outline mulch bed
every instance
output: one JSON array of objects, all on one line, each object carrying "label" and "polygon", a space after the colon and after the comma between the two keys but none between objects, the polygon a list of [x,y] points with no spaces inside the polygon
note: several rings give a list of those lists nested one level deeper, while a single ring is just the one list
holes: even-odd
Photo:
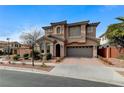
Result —
[{"label": "mulch bed", "polygon": [[53,66],[47,66],[43,67],[39,65],[37,65],[33,66],[29,64],[24,64],[26,65],[22,64],[0,64],[0,66],[5,66],[14,67],[27,68],[35,69],[49,72],[50,71],[55,67]]}]

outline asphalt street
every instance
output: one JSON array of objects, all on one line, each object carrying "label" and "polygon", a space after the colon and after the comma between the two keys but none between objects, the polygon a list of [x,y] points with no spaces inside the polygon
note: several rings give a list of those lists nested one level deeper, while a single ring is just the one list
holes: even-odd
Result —
[{"label": "asphalt street", "polygon": [[85,80],[76,79],[63,77],[54,76],[42,74],[30,73],[26,72],[14,71],[4,70],[0,70],[0,87],[115,87],[118,85],[115,85],[104,83],[97,82]]}]

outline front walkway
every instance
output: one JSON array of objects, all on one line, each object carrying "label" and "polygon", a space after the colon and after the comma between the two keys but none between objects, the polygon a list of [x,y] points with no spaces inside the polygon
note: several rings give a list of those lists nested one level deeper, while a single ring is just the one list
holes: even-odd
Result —
[{"label": "front walkway", "polygon": [[75,78],[82,79],[94,80],[99,81],[115,83],[120,83],[124,84],[124,77],[123,77],[113,69],[105,66],[99,59],[95,58],[68,58],[64,59],[62,63],[56,66],[50,73],[50,74],[60,76]]}]

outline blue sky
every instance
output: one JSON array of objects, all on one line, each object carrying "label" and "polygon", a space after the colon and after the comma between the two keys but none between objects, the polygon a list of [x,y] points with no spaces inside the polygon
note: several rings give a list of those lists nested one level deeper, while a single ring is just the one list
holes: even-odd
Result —
[{"label": "blue sky", "polygon": [[74,6],[46,6],[40,5],[42,6],[0,6],[0,40],[6,40],[7,37],[11,38],[11,40],[15,40],[19,41],[19,37],[24,30],[24,28],[28,28],[31,26],[36,26],[40,27],[44,26],[49,25],[50,22],[54,22],[58,21],[67,20],[69,24],[70,23],[73,22],[89,20],[92,22],[96,22],[100,21],[101,22],[97,29],[97,37],[99,36],[106,31],[108,25],[114,23],[118,22],[118,21],[114,19],[119,16],[124,16],[124,10],[123,12],[124,6],[89,6],[85,5],[79,6],[80,5]]}]

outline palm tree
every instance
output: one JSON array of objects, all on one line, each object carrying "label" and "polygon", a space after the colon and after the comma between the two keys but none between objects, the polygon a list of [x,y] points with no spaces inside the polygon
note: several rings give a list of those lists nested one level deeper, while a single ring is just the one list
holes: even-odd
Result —
[{"label": "palm tree", "polygon": [[106,35],[110,42],[110,44],[121,47],[124,47],[124,17],[117,17],[119,18],[115,18],[120,21],[121,21],[121,22],[113,24],[112,24],[109,26],[108,27],[106,34]]},{"label": "palm tree", "polygon": [[120,21],[124,22],[124,17],[117,17],[116,19],[120,20]]}]

